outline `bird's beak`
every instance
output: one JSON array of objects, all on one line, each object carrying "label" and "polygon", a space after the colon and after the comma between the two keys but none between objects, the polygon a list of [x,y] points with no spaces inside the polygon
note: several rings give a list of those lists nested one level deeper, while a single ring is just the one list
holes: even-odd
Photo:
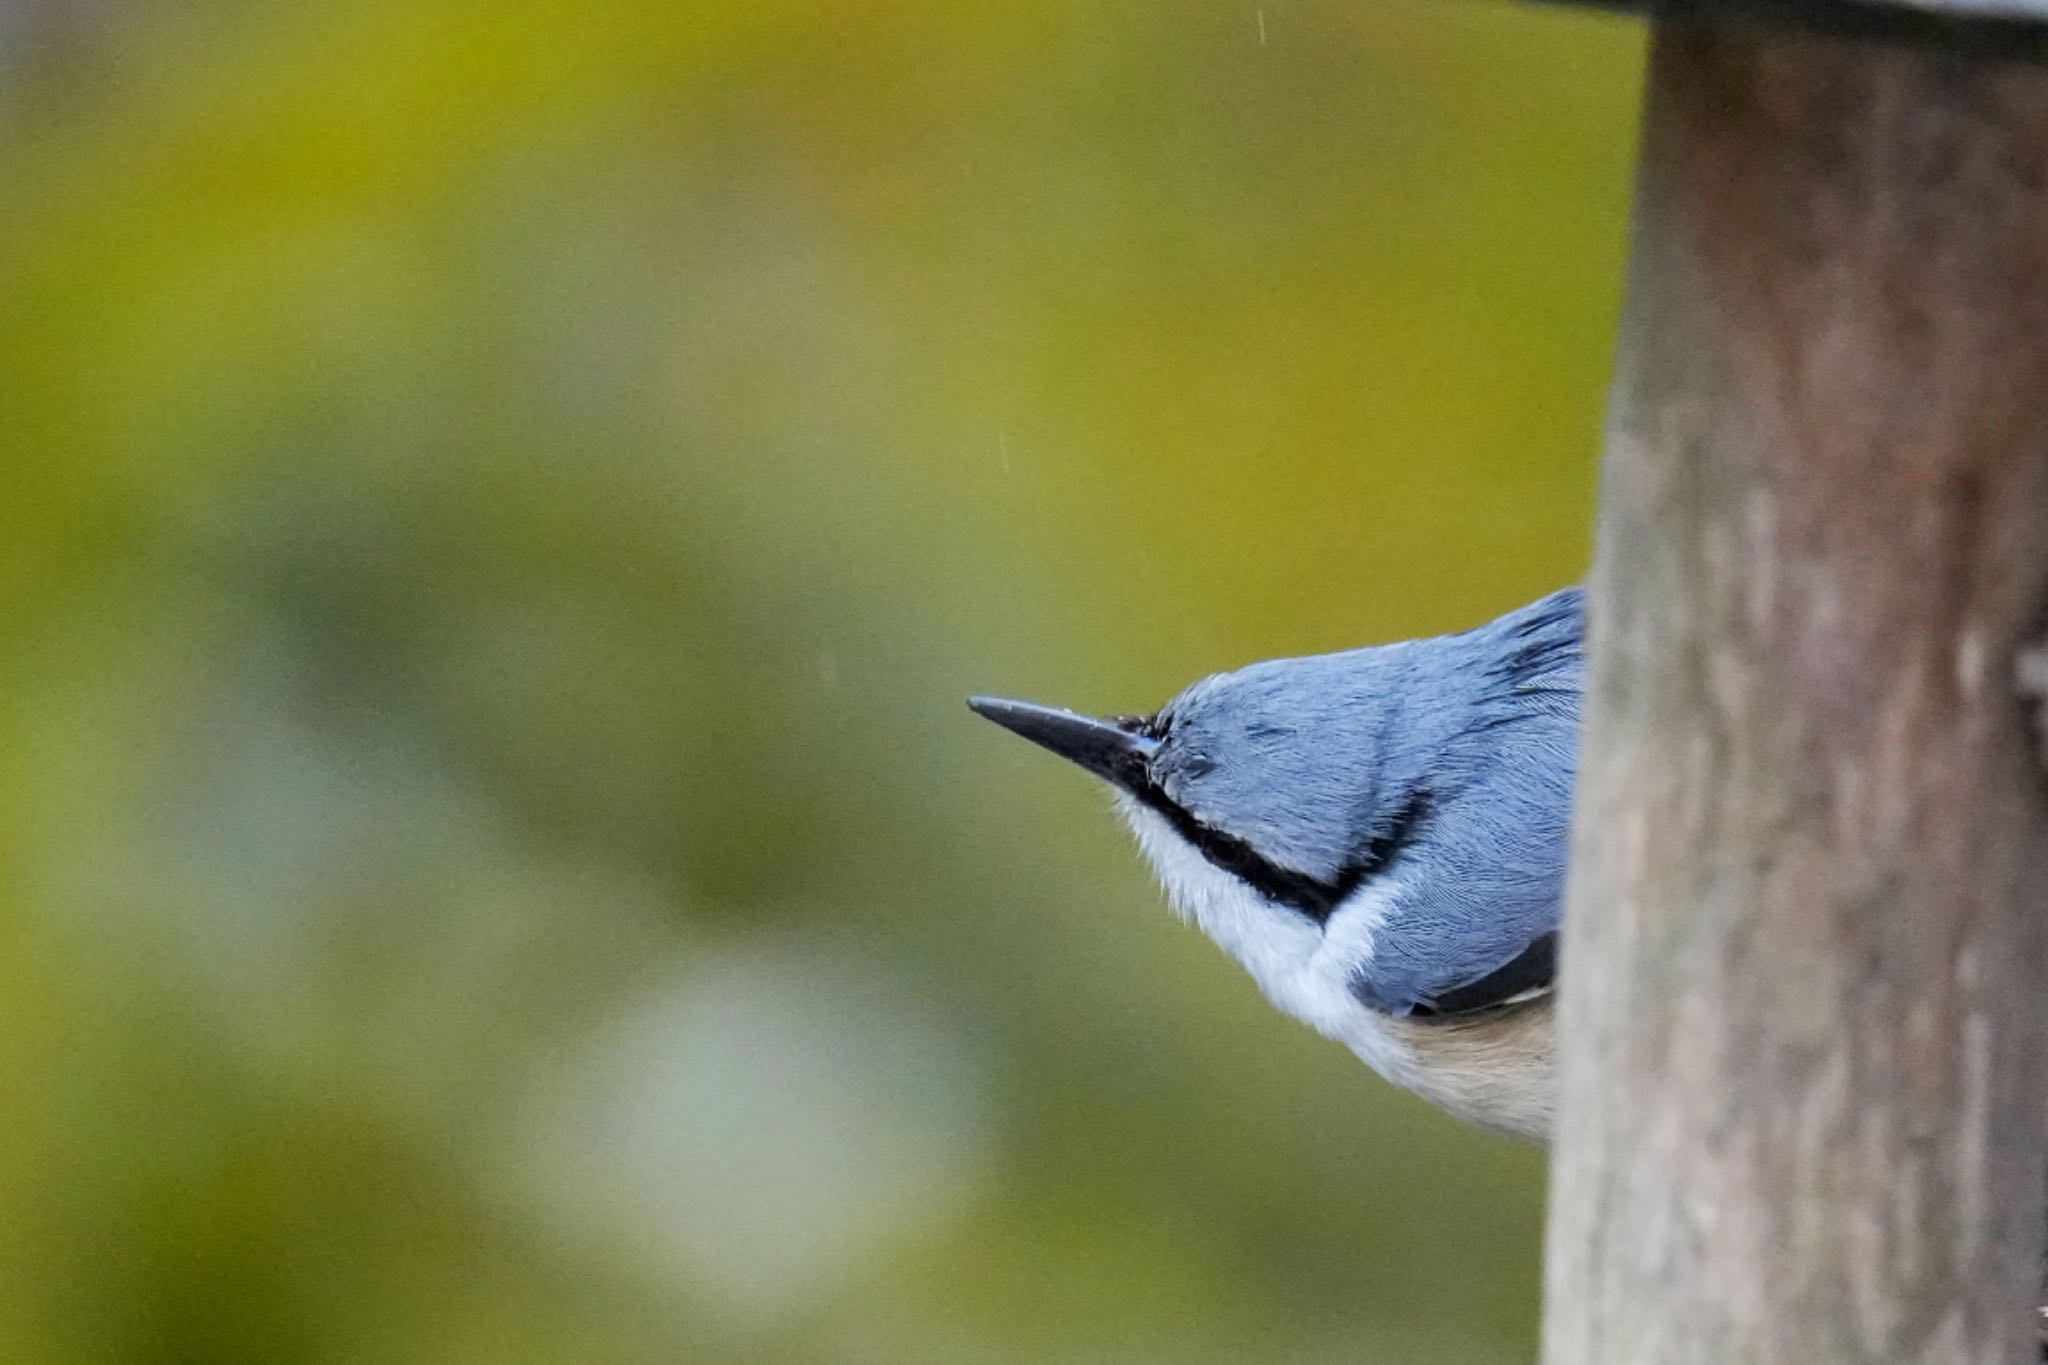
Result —
[{"label": "bird's beak", "polygon": [[1027,702],[991,697],[971,697],[967,704],[978,714],[1076,764],[1123,789],[1136,792],[1148,784],[1147,762],[1159,741],[1106,720]]}]

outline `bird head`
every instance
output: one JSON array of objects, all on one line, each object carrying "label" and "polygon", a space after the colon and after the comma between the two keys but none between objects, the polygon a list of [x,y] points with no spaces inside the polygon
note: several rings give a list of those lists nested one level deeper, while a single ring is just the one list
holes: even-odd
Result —
[{"label": "bird head", "polygon": [[1200,920],[1203,903],[1224,894],[1279,922],[1323,925],[1364,882],[1393,863],[1427,811],[1428,794],[1419,788],[1383,791],[1377,728],[1385,712],[1340,655],[1269,662],[1205,679],[1149,715],[1094,717],[1032,703],[988,697],[971,699],[973,710],[1109,782],[1176,907]]},{"label": "bird head", "polygon": [[1567,589],[1471,632],[1322,655],[1270,660],[1201,680],[1150,715],[1095,717],[1026,702],[977,696],[973,710],[1106,780],[1173,904],[1237,958],[1280,1006],[1331,1032],[1350,1003],[1394,1015],[1453,1013],[1496,1002],[1546,977],[1563,875],[1581,674],[1579,594]]}]

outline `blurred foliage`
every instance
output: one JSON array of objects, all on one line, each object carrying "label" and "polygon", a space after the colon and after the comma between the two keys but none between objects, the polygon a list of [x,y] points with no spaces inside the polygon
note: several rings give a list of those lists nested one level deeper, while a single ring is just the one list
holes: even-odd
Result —
[{"label": "blurred foliage", "polygon": [[0,634],[0,1060],[0,1358],[12,1362],[1122,1362],[1527,1360],[1533,1347],[1541,1158],[1454,1126],[1264,1006],[1232,966],[1171,919],[1087,780],[970,718],[970,690],[1140,710],[1218,667],[1472,624],[1580,573],[1621,247],[1640,34],[1623,20],[1550,10],[1403,2],[689,5],[16,3],[0,80],[0,408],[8,443]]}]

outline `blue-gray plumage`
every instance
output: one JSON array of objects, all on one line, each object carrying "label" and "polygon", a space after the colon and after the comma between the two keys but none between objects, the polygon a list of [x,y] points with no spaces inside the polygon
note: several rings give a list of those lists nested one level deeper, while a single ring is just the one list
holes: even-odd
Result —
[{"label": "blue-gray plumage", "polygon": [[1153,716],[1099,720],[1018,702],[974,698],[975,710],[1106,778],[1176,907],[1237,958],[1276,1005],[1345,1043],[1382,1073],[1465,1118],[1540,1139],[1552,1112],[1548,994],[1554,975],[1581,688],[1581,592],[1571,587],[1465,633],[1313,657],[1268,661],[1197,682]]}]

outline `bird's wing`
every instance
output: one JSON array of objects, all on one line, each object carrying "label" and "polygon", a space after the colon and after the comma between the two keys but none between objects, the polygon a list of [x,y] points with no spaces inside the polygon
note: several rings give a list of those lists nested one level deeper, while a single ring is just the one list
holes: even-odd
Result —
[{"label": "bird's wing", "polygon": [[1562,864],[1557,878],[1537,877],[1519,887],[1494,886],[1482,901],[1469,896],[1474,886],[1423,888],[1397,899],[1374,934],[1372,954],[1350,981],[1352,994],[1370,1007],[1401,1016],[1457,1016],[1533,998],[1550,990],[1555,980]]},{"label": "bird's wing", "polygon": [[1407,785],[1429,789],[1428,825],[1408,841],[1406,857],[1389,878],[1395,885],[1372,932],[1372,951],[1351,982],[1353,994],[1370,1006],[1400,1015],[1451,1016],[1500,1006],[1546,992],[1554,982],[1582,682],[1581,593],[1568,588],[1461,637],[1450,638],[1413,704],[1436,711],[1461,704],[1466,719],[1450,736],[1398,761]]},{"label": "bird's wing", "polygon": [[1508,962],[1470,981],[1440,989],[1412,1005],[1411,1014],[1427,1016],[1450,1016],[1526,1001],[1548,993],[1555,983],[1557,929],[1540,933]]},{"label": "bird's wing", "polygon": [[1371,1007],[1400,1015],[1456,1015],[1503,1005],[1549,990],[1555,976],[1566,859],[1571,780],[1570,751],[1545,753],[1571,741],[1570,727],[1556,720],[1522,728],[1511,762],[1498,763],[1433,809],[1429,828],[1411,843],[1411,855],[1392,871],[1385,906],[1373,927],[1371,952],[1350,983],[1353,994]]}]

